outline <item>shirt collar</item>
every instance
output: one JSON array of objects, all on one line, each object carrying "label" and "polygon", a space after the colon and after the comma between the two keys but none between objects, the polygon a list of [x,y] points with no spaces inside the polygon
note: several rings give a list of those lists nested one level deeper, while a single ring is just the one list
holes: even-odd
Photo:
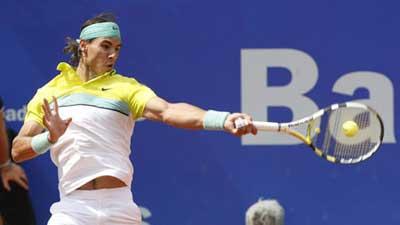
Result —
[{"label": "shirt collar", "polygon": [[[57,66],[57,70],[61,72],[63,74],[67,76],[71,79],[76,79],[78,78],[80,80],[78,76],[74,67],[69,64],[65,62],[60,62]],[[93,79],[87,82],[89,82],[93,80],[97,80],[98,78],[110,75],[111,76],[116,74],[116,70],[114,69],[110,71],[100,75]]]}]

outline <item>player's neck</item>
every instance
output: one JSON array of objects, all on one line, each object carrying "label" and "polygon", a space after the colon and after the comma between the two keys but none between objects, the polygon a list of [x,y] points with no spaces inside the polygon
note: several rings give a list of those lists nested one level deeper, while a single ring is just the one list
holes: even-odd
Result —
[{"label": "player's neck", "polygon": [[79,75],[80,79],[84,82],[86,82],[100,75],[91,69],[90,66],[86,65],[83,63],[79,63],[78,68],[77,66],[76,73]]}]

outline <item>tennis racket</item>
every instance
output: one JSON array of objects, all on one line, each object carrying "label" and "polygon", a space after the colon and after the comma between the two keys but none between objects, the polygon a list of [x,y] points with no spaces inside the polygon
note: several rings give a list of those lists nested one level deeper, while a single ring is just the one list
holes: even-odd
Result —
[{"label": "tennis racket", "polygon": [[[260,121],[253,121],[254,126],[260,131],[273,131],[288,134],[300,140],[306,144],[319,156],[333,163],[348,164],[358,163],[371,157],[378,149],[382,142],[384,134],[384,126],[381,118],[377,112],[370,107],[360,103],[354,102],[346,102],[348,103],[334,104],[329,107],[320,110],[309,116],[299,120],[287,123],[264,122]],[[236,119],[234,125],[238,128],[248,125],[245,119]]]}]

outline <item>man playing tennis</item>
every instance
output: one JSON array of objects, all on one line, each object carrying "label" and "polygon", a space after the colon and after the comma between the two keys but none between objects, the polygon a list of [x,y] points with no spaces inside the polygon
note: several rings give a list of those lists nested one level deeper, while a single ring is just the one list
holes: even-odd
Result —
[{"label": "man playing tennis", "polygon": [[[70,64],[60,63],[57,68],[60,72],[55,78],[39,89],[28,105],[25,121],[13,145],[12,156],[17,161],[28,160],[46,152],[51,147],[51,157],[58,169],[60,201],[53,204],[50,210],[52,214],[48,225],[82,225],[86,224],[123,225],[141,225],[141,215],[139,209],[132,199],[131,187],[133,168],[130,158],[130,143],[135,120],[141,117],[165,123],[175,127],[191,129],[223,130],[234,135],[239,136],[250,133],[257,134],[257,129],[252,125],[250,116],[242,113],[230,113],[210,110],[206,111],[185,103],[170,103],[157,96],[152,90],[134,79],[117,74],[114,68],[121,46],[120,30],[113,16],[108,14],[101,14],[83,23],[79,41],[69,39],[68,44],[64,50],[72,55]],[[233,122],[239,118],[245,119],[249,125],[236,129]]]}]

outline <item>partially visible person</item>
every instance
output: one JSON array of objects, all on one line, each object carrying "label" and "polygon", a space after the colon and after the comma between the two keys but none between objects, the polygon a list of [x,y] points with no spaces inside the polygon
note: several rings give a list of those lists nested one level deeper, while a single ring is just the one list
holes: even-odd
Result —
[{"label": "partially visible person", "polygon": [[246,225],[284,225],[284,213],[285,215],[284,209],[279,203],[277,200],[272,199],[269,199],[265,200],[260,200],[252,205],[253,206],[250,206],[246,212]]},{"label": "partially visible person", "polygon": [[16,135],[16,132],[11,129],[7,129],[6,126],[3,113],[3,102],[0,97],[0,175],[1,179],[0,186],[0,225],[35,225],[35,218],[28,191],[28,182],[27,177],[22,167],[14,163],[10,157],[11,145],[13,139]]}]

